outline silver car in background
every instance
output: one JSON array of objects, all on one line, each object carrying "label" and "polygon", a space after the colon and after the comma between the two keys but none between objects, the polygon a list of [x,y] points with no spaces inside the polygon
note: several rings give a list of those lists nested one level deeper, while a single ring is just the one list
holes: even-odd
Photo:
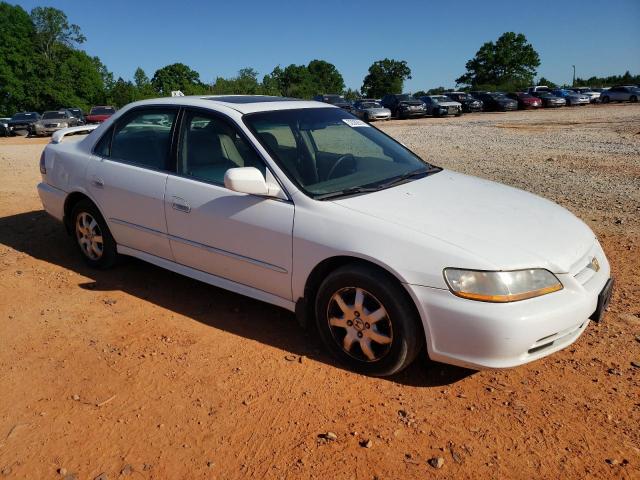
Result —
[{"label": "silver car in background", "polygon": [[550,92],[554,95],[565,99],[566,103],[566,106],[587,105],[590,103],[590,98],[587,96],[568,89],[555,89]]},{"label": "silver car in background", "polygon": [[601,93],[601,99],[602,103],[608,103],[611,101],[628,101],[633,103],[637,102],[640,97],[640,88],[632,85],[625,86],[617,86],[613,87]]},{"label": "silver car in background", "polygon": [[78,120],[69,110],[63,109],[64,110],[52,111],[47,111],[43,113],[41,119],[31,125],[31,134],[37,136],[46,135],[50,135],[59,130],[65,128],[78,126],[79,122]]},{"label": "silver car in background", "polygon": [[453,115],[458,116],[462,116],[462,104],[444,95],[429,95],[420,97],[420,99],[425,103],[426,107],[427,115],[440,116]]},{"label": "silver car in background", "polygon": [[357,101],[353,104],[353,108],[351,112],[353,114],[365,121],[369,122],[379,120],[389,120],[391,117],[391,110],[384,107],[382,105],[379,101],[372,99],[362,99]]},{"label": "silver car in background", "polygon": [[573,91],[580,94],[585,95],[589,97],[590,103],[598,103],[600,100],[601,93],[597,91],[592,90],[591,88],[585,87],[580,87],[576,88],[572,88]]}]

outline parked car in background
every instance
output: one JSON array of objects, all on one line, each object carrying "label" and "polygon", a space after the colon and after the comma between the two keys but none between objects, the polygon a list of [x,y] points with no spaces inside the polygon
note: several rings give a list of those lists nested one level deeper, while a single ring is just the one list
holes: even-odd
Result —
[{"label": "parked car in background", "polygon": [[587,87],[580,87],[576,88],[572,88],[571,90],[589,97],[590,103],[599,103],[600,99],[601,93],[593,90]]},{"label": "parked car in background", "polygon": [[483,111],[513,111],[518,109],[518,103],[517,101],[507,97],[505,93],[501,92],[471,92],[472,95],[483,102]]},{"label": "parked car in background", "polygon": [[85,118],[87,123],[91,123],[92,124],[97,123],[101,123],[107,119],[116,112],[115,108],[111,106],[95,106],[91,108],[89,113]]},{"label": "parked car in background", "polygon": [[425,104],[426,110],[426,114],[436,116],[436,117],[449,115],[462,116],[462,106],[460,102],[455,101],[444,95],[431,95],[429,96],[423,96],[419,98]]},{"label": "parked car in background", "polygon": [[590,104],[590,98],[587,96],[573,91],[568,89],[555,89],[550,92],[554,95],[558,97],[564,98],[567,106],[586,105]]},{"label": "parked car in background", "polygon": [[446,92],[444,95],[455,101],[460,103],[462,106],[462,111],[466,113],[478,112],[482,111],[483,107],[483,103],[469,94],[465,92]]},{"label": "parked car in background", "polygon": [[8,123],[10,119],[10,118],[6,117],[2,117],[1,119],[0,117],[0,136],[4,137],[9,136],[9,132]]},{"label": "parked car in background", "polygon": [[81,109],[76,107],[72,107],[68,108],[63,108],[60,110],[67,110],[71,112],[74,117],[78,120],[78,125],[84,125],[86,124],[86,120],[84,115]]},{"label": "parked car in background", "polygon": [[640,97],[640,88],[633,86],[615,86],[601,93],[601,99],[602,103],[608,103],[612,101],[616,101],[620,102],[624,101],[637,102]]},{"label": "parked car in background", "polygon": [[353,108],[352,103],[346,99],[343,95],[335,94],[324,94],[314,96],[314,100],[330,104],[351,112]]},{"label": "parked car in background", "polygon": [[379,101],[371,99],[363,99],[355,102],[351,113],[368,122],[378,120],[387,120],[391,118],[391,111],[388,109],[383,107]]},{"label": "parked car in background", "polygon": [[521,92],[516,92],[512,93],[507,94],[508,97],[517,101],[519,109],[533,109],[542,107],[542,103],[541,99],[529,93]]},{"label": "parked car in background", "polygon": [[556,96],[547,91],[538,91],[531,94],[541,99],[543,107],[547,108],[551,108],[562,107],[566,105],[566,101],[564,98]]},{"label": "parked car in background", "polygon": [[59,130],[65,128],[78,126],[78,119],[68,110],[59,110],[55,111],[48,111],[44,112],[40,120],[35,122],[31,125],[30,134],[37,136],[50,135]]},{"label": "parked car in background", "polygon": [[40,119],[40,115],[36,112],[18,112],[12,116],[7,123],[8,129],[10,135],[15,135],[17,134],[26,136],[28,135],[32,124]]},{"label": "parked car in background", "polygon": [[[434,360],[476,369],[514,367],[545,357],[574,343],[593,321],[601,321],[609,301],[613,282],[607,258],[592,230],[572,213],[547,199],[504,185],[433,166],[389,136],[336,107],[316,102],[259,96],[213,96],[152,99],[131,104],[79,142],[64,142],[64,137],[75,129],[59,131],[44,149],[40,161],[41,180],[37,187],[44,209],[65,225],[73,244],[89,267],[101,269],[113,266],[121,253],[172,271],[295,312],[302,324],[309,324],[326,349],[347,366],[368,375],[389,376],[408,366],[421,353]],[[164,114],[166,122],[146,124],[145,116]],[[47,238],[49,248],[62,236]]]},{"label": "parked car in background", "polygon": [[535,86],[531,86],[527,88],[527,93],[531,93],[532,94],[538,92],[550,92],[551,88],[545,85],[539,85]]},{"label": "parked car in background", "polygon": [[425,104],[420,100],[416,99],[408,94],[387,94],[381,99],[381,103],[384,107],[389,109],[394,117],[402,119],[412,117],[417,117],[424,116],[426,112]]}]

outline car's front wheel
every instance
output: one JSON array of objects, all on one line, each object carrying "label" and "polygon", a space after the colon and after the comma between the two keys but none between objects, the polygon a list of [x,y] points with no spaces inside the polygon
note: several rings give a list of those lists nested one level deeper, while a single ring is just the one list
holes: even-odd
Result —
[{"label": "car's front wheel", "polygon": [[405,368],[413,361],[423,345],[424,337],[422,325],[408,295],[396,281],[384,273],[372,267],[354,264],[342,267],[334,271],[322,282],[316,297],[315,307],[317,331],[323,343],[340,361],[352,369],[368,375],[381,376],[391,375]]},{"label": "car's front wheel", "polygon": [[633,94],[630,98],[630,102],[634,103],[638,102],[638,97],[634,95]]},{"label": "car's front wheel", "polygon": [[102,216],[96,206],[88,200],[84,200],[77,203],[72,210],[73,228],[73,234],[77,245],[86,263],[90,266],[95,268],[104,269],[111,267],[118,258],[116,243],[111,234]]},{"label": "car's front wheel", "polygon": [[603,98],[602,96],[602,103],[606,103],[605,104],[609,103],[610,99],[608,96],[604,96]]}]

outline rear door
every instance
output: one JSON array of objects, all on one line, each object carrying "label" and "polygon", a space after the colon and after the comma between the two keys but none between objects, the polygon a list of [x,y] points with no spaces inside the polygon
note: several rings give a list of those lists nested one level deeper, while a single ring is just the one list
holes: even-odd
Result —
[{"label": "rear door", "polygon": [[88,189],[101,210],[117,243],[161,258],[172,259],[164,212],[164,198],[173,132],[178,112],[178,107],[140,107],[126,114],[101,138],[94,151],[94,156],[87,170]]},{"label": "rear door", "polygon": [[291,296],[292,240],[294,205],[288,201],[240,193],[224,188],[224,175],[229,168],[254,167],[267,174],[266,166],[253,147],[230,119],[212,112],[186,109],[178,135],[176,173],[168,176],[166,188],[165,211],[172,252],[177,263],[290,300]]}]

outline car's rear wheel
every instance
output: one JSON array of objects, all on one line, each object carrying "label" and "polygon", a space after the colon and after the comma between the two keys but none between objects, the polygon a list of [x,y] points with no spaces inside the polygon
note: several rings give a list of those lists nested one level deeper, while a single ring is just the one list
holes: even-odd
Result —
[{"label": "car's rear wheel", "polygon": [[608,96],[603,96],[602,99],[602,103],[606,103],[605,104],[610,102],[610,100]]},{"label": "car's rear wheel", "polygon": [[634,95],[633,94],[630,98],[630,102],[634,103],[638,102],[638,97]]},{"label": "car's rear wheel", "polygon": [[317,331],[324,345],[343,363],[352,369],[365,374],[377,376],[391,375],[407,367],[415,358],[422,346],[424,337],[421,323],[408,295],[394,279],[372,267],[354,264],[342,267],[334,271],[322,282],[316,297],[315,307]]},{"label": "car's rear wheel", "polygon": [[111,234],[102,216],[95,205],[87,200],[82,200],[75,205],[72,211],[73,227],[73,232],[76,243],[86,263],[90,266],[95,268],[104,269],[111,267],[118,258],[116,243]]}]

